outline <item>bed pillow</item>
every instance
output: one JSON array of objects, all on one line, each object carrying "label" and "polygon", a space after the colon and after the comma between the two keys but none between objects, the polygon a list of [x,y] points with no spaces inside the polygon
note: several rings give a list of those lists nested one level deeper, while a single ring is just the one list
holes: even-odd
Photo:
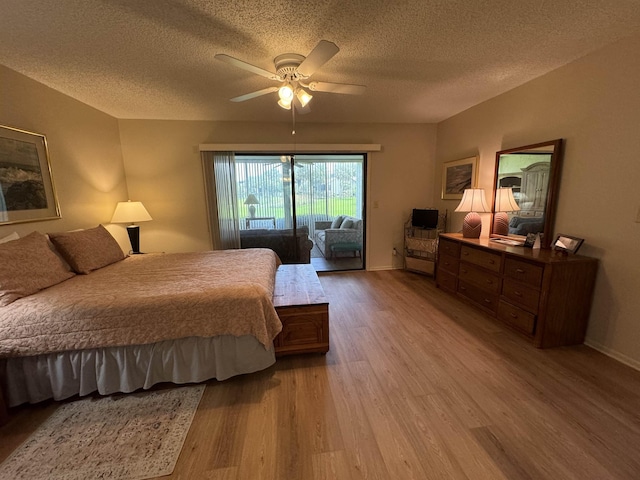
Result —
[{"label": "bed pillow", "polygon": [[45,236],[36,231],[26,236],[0,245],[0,302],[0,306],[5,306],[18,299],[29,295],[73,277],[74,273],[67,270],[61,261],[50,249]]},{"label": "bed pillow", "polygon": [[20,238],[17,232],[14,232],[9,235],[0,239],[0,244],[15,240],[19,239]]},{"label": "bed pillow", "polygon": [[94,228],[78,231],[59,233],[50,233],[49,238],[59,252],[75,272],[81,274],[87,274],[92,271],[122,260],[126,257],[115,239],[101,224]]}]

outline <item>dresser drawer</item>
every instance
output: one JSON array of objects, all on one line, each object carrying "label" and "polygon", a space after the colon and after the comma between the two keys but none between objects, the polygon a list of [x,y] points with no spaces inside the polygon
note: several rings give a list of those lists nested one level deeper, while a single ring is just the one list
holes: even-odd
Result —
[{"label": "dresser drawer", "polygon": [[459,280],[472,283],[486,291],[496,294],[500,292],[500,283],[501,283],[499,275],[490,272],[486,270],[465,262],[462,262],[459,267]]},{"label": "dresser drawer", "polygon": [[459,264],[459,259],[450,255],[441,253],[439,257],[438,267],[449,272],[453,274],[458,274]]},{"label": "dresser drawer", "polygon": [[461,254],[460,259],[475,264],[496,272],[500,272],[501,266],[501,256],[500,254],[463,245],[461,248]]},{"label": "dresser drawer", "polygon": [[453,241],[440,237],[438,243],[438,252],[455,257],[459,257],[460,249],[460,243]]},{"label": "dresser drawer", "polygon": [[485,309],[490,310],[494,315],[497,311],[499,296],[495,294],[490,293],[471,283],[459,281],[458,286],[458,293],[463,296],[471,300]]},{"label": "dresser drawer", "polygon": [[502,292],[503,296],[513,303],[515,303],[529,311],[537,315],[540,296],[540,292],[528,285],[513,280],[509,278],[505,278],[503,281]]},{"label": "dresser drawer", "polygon": [[536,316],[509,303],[501,300],[499,303],[498,314],[499,319],[520,331],[529,335],[534,335]]},{"label": "dresser drawer", "polygon": [[505,260],[505,264],[504,275],[512,278],[524,283],[528,284],[537,288],[541,285],[543,273],[543,266],[538,265],[512,258],[507,257]]},{"label": "dresser drawer", "polygon": [[440,266],[438,266],[436,279],[438,287],[451,292],[454,293],[456,292],[457,280],[457,276],[449,271],[445,270]]}]

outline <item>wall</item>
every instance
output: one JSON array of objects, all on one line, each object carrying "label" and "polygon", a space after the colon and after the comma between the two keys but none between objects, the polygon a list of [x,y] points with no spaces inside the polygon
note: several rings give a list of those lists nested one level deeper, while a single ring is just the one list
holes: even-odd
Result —
[{"label": "wall", "polygon": [[[121,141],[128,185],[132,200],[142,200],[155,220],[142,225],[141,242],[144,251],[194,251],[210,249],[201,162],[197,145],[204,143],[292,143],[291,124],[286,122],[278,124],[257,123],[120,120]],[[368,164],[368,184],[367,225],[368,229],[367,260],[368,269],[402,268],[402,257],[392,257],[392,248],[402,252],[403,224],[413,207],[430,205],[434,200],[433,183],[436,127],[432,125],[368,124],[322,124],[298,123],[296,130],[296,143],[380,143],[383,151],[370,154]]]},{"label": "wall", "polygon": [[[612,45],[438,124],[437,141],[438,172],[442,163],[478,153],[480,158],[479,187],[492,191],[496,151],[558,138],[566,139],[555,231],[586,239],[579,253],[601,259],[586,343],[640,369],[640,276],[638,270],[640,263],[640,223],[635,223],[640,205],[640,162],[637,157],[640,150],[640,96],[636,93],[640,80],[640,35]],[[464,213],[454,213],[449,231],[460,231]],[[487,235],[491,215],[483,215],[483,235]],[[439,200],[440,207],[454,209],[458,202]],[[441,179],[436,175],[435,190],[441,191]]]},{"label": "wall", "polygon": [[[23,223],[0,226],[0,237],[15,231],[23,236],[35,230],[45,233],[89,227],[109,223],[117,202],[127,199],[127,189],[124,172],[117,120],[112,117],[47,87],[3,66],[0,66],[0,83],[2,90],[0,97],[0,124],[46,135],[54,184],[57,192],[62,218],[48,221]],[[124,248],[129,249],[125,230],[118,226],[108,226]]]}]

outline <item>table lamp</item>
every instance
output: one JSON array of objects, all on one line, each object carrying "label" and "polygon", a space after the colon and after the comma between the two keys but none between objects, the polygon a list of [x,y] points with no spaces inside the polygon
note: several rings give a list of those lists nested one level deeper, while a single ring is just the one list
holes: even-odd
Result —
[{"label": "table lamp", "polygon": [[499,235],[508,235],[509,231],[509,219],[507,212],[519,211],[520,208],[514,197],[512,187],[501,187],[496,190],[494,214],[493,233]]},{"label": "table lamp", "polygon": [[256,210],[255,204],[256,205],[260,203],[254,194],[249,194],[244,203],[246,205],[248,205],[248,210],[249,218],[255,218],[255,214]]},{"label": "table lamp", "polygon": [[111,221],[113,223],[129,223],[127,229],[132,249],[131,254],[140,254],[139,226],[134,223],[153,220],[152,218],[141,202],[134,202],[130,201],[124,202],[118,202]]},{"label": "table lamp", "polygon": [[486,204],[484,189],[465,189],[463,195],[462,200],[454,212],[470,212],[464,217],[462,233],[464,238],[479,238],[482,230],[482,223],[481,218],[478,212],[484,213],[490,211]]}]

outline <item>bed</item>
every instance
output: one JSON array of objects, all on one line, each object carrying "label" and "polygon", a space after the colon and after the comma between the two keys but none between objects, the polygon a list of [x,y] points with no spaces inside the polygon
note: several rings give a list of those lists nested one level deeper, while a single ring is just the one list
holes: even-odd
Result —
[{"label": "bed", "polygon": [[0,261],[7,265],[0,274],[0,372],[7,406],[38,402],[51,398],[59,400],[96,391],[102,394],[132,391],[162,382],[185,383],[226,378],[267,368],[275,362],[273,340],[283,328],[272,301],[278,258],[270,249],[253,249],[173,254],[151,254],[126,257],[103,226],[94,229],[50,235],[49,239],[35,232],[21,239],[0,245]]}]

